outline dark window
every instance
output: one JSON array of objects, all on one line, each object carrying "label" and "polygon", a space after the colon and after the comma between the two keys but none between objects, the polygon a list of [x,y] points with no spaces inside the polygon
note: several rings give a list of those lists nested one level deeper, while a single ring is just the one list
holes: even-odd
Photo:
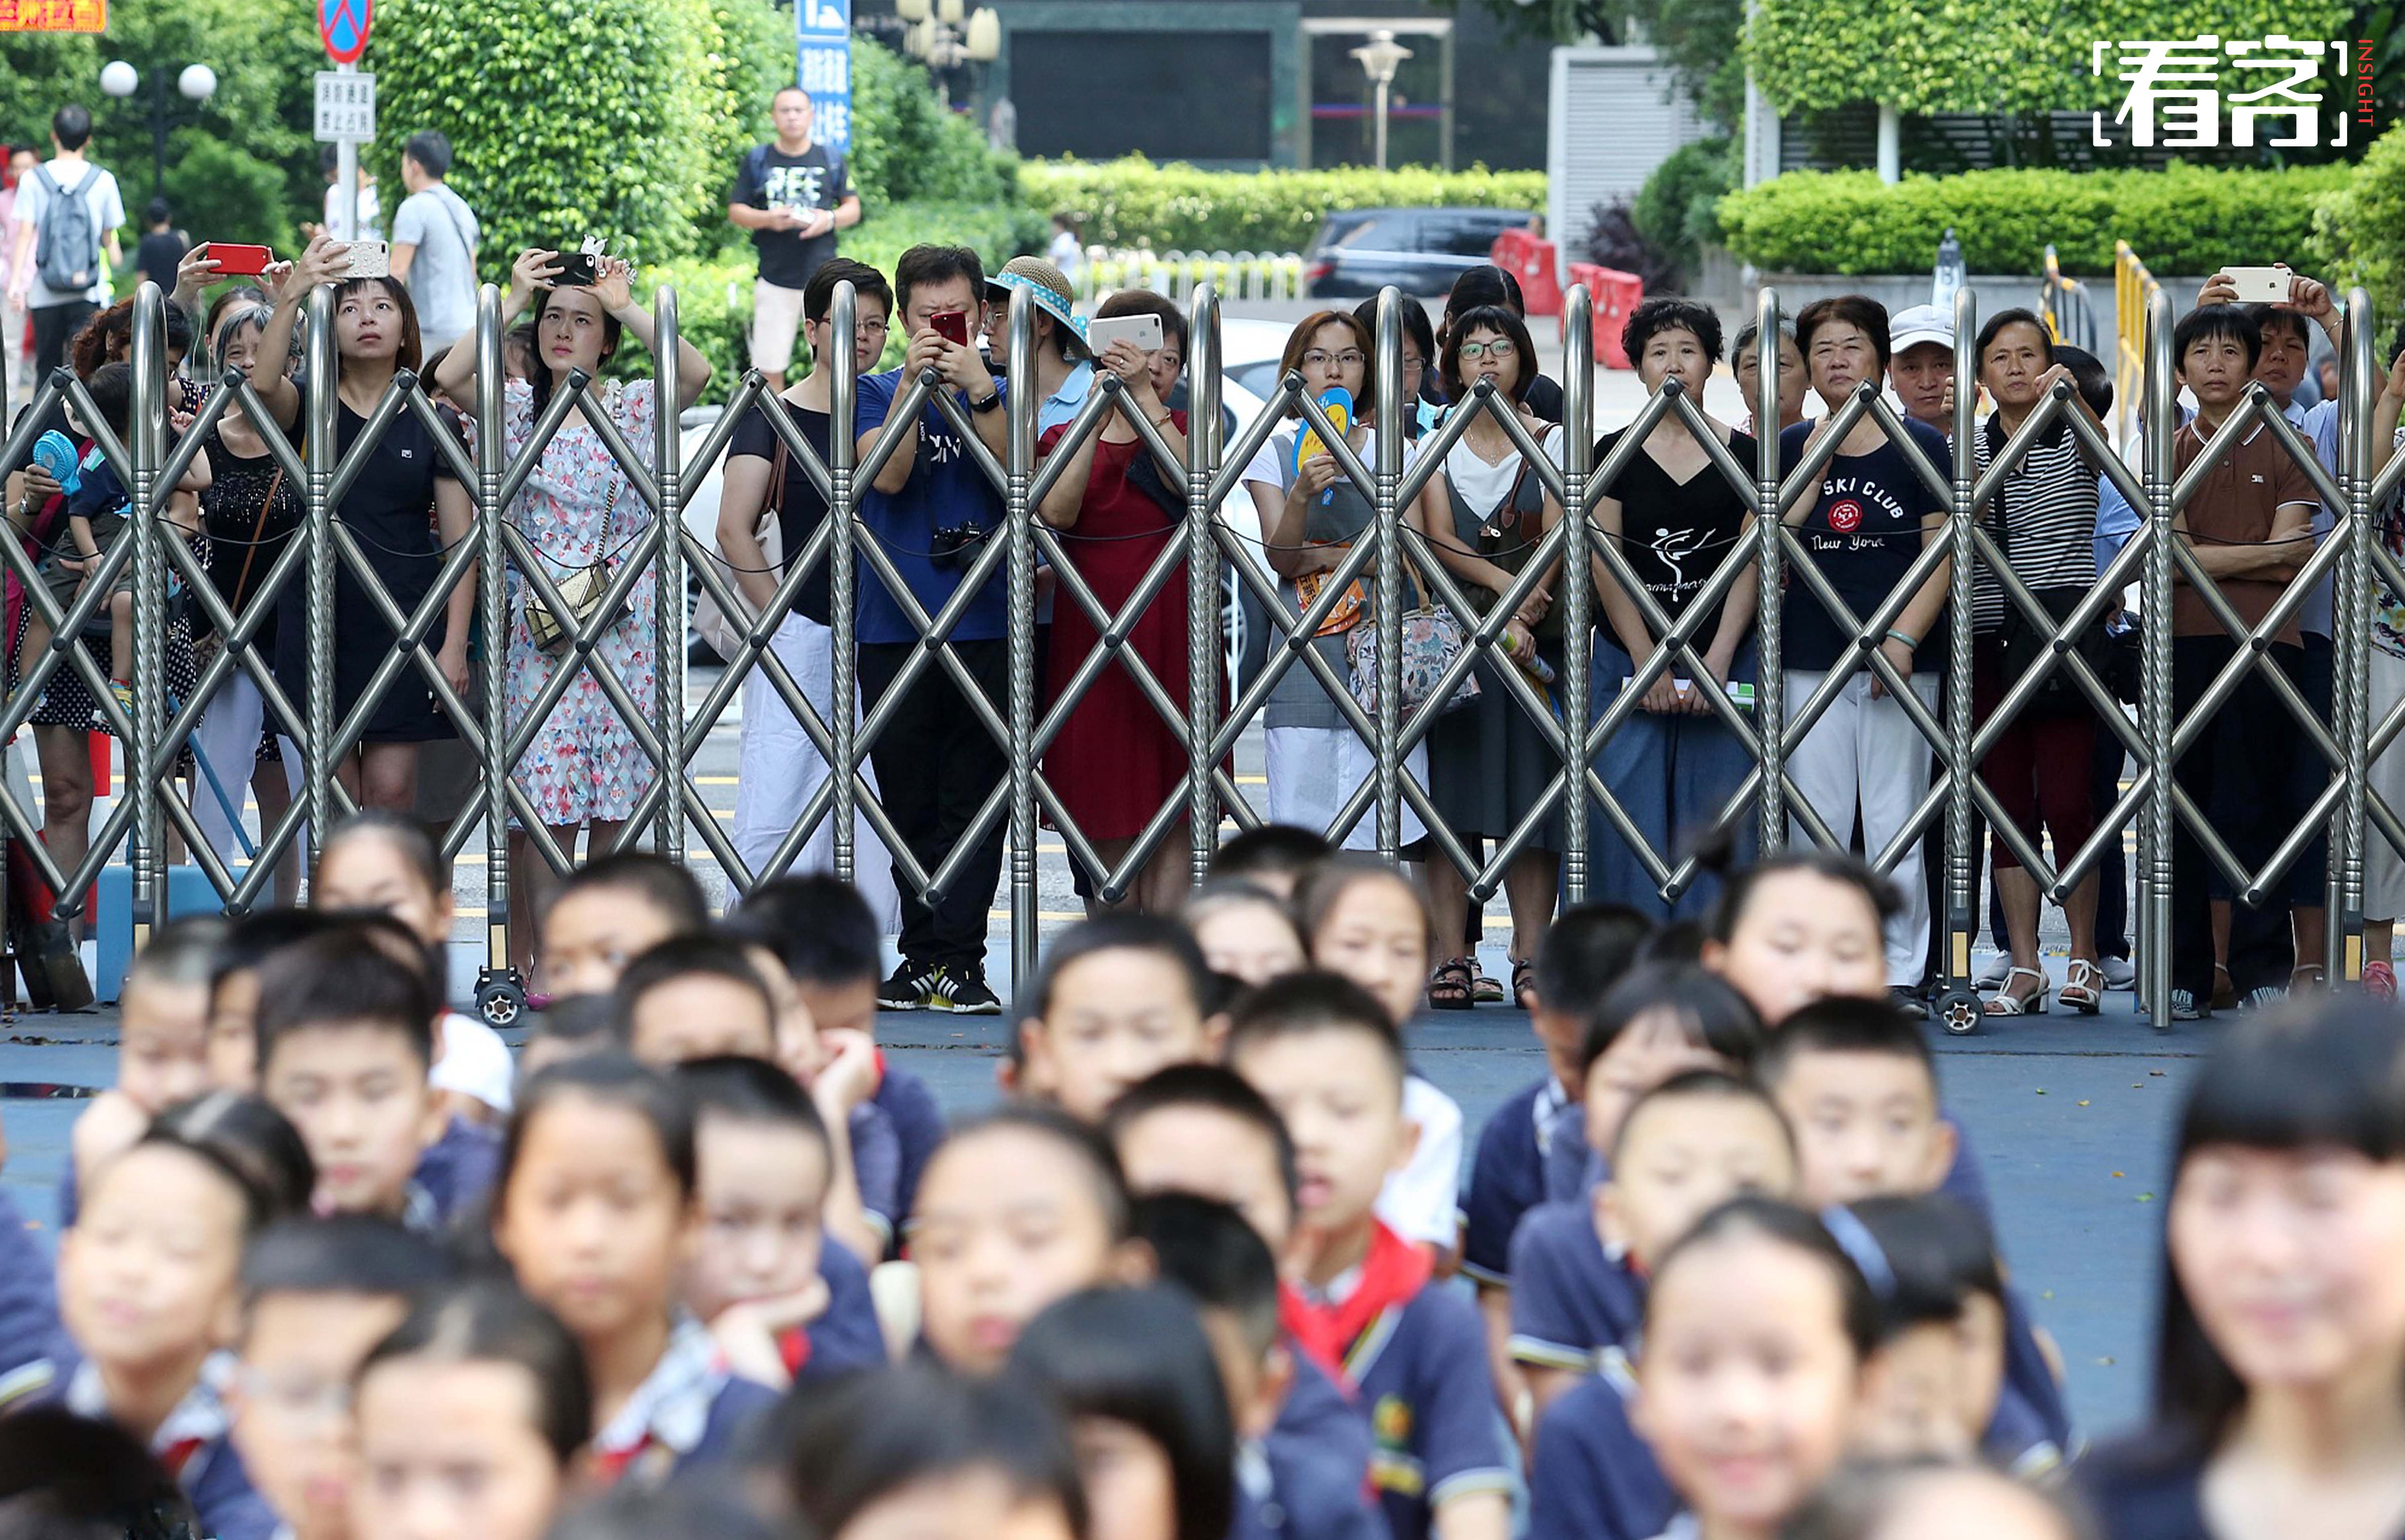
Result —
[{"label": "dark window", "polygon": [[1018,113],[1018,147],[1028,156],[1075,155],[1097,160],[1138,152],[1158,160],[1265,161],[1271,156],[1270,36],[1260,32],[1061,31],[1013,29],[1010,45],[1011,97]]},{"label": "dark window", "polygon": [[1332,229],[1335,217],[1331,217],[1331,229],[1325,245],[1352,251],[1410,252],[1420,248],[1419,216],[1410,211],[1385,211],[1360,217],[1358,223],[1339,234]]}]

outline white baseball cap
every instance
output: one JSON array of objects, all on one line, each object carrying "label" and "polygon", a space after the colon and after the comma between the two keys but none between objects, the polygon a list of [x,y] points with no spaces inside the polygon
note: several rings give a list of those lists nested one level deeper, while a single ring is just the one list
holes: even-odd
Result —
[{"label": "white baseball cap", "polygon": [[1894,314],[1890,320],[1890,357],[1900,355],[1909,347],[1922,343],[1936,343],[1951,351],[1957,346],[1952,320],[1932,304],[1911,306]]}]

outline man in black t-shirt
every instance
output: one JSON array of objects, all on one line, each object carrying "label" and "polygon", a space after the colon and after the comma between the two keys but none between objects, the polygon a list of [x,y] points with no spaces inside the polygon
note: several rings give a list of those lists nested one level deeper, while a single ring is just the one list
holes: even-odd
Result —
[{"label": "man in black t-shirt", "polygon": [[771,390],[781,390],[802,313],[804,289],[818,268],[836,252],[835,231],[859,224],[862,211],[841,154],[812,143],[813,107],[809,95],[795,85],[780,90],[772,104],[776,140],[753,147],[745,154],[729,195],[729,219],[751,232],[761,261],[754,291],[751,348],[752,363],[766,375]]}]

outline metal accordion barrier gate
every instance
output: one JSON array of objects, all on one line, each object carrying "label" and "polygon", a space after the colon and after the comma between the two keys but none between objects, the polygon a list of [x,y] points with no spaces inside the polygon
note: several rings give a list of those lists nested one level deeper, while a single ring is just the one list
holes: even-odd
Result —
[{"label": "metal accordion barrier gate", "polygon": [[[1667,672],[1689,680],[1752,766],[1713,816],[1719,833],[1748,832],[1762,850],[1840,842],[1788,766],[1797,745],[1866,667],[1907,715],[1935,765],[1925,795],[1868,860],[1893,870],[1934,826],[1944,848],[1940,894],[1946,988],[1938,1015],[1953,1030],[1976,1025],[1979,1000],[1968,987],[1978,859],[1974,813],[1984,815],[2047,898],[2060,904],[2134,823],[2142,1007],[2159,1026],[2171,1020],[2172,848],[2183,831],[2240,903],[2258,904],[2326,838],[2332,979],[2359,978],[2365,855],[2370,839],[2405,853],[2405,821],[2367,785],[2369,763],[2405,727],[2405,703],[2374,721],[2369,691],[2370,595],[2374,581],[2405,595],[2398,557],[2373,532],[2403,473],[2372,441],[2377,370],[2368,297],[2344,302],[2334,474],[2257,385],[2176,477],[2170,301],[2148,300],[2140,463],[2134,469],[2057,385],[1975,475],[1974,455],[1942,472],[1867,382],[1842,402],[1827,430],[1783,474],[1775,435],[1741,463],[1676,379],[1665,382],[1598,463],[1590,371],[1565,378],[1565,441],[1557,465],[1507,400],[1483,384],[1421,442],[1381,432],[1366,462],[1289,372],[1254,421],[1221,423],[1219,300],[1207,285],[1192,295],[1189,430],[1181,455],[1104,371],[1060,440],[1041,459],[1034,392],[1010,392],[1006,455],[978,441],[966,406],[932,373],[901,383],[890,419],[933,409],[959,434],[1005,511],[949,601],[929,613],[860,512],[893,435],[863,455],[850,431],[821,455],[782,412],[765,416],[829,515],[800,550],[787,552],[774,597],[698,699],[687,699],[686,575],[730,617],[744,613],[725,566],[681,516],[747,413],[770,399],[756,372],[740,382],[700,448],[683,454],[675,413],[677,303],[663,288],[654,299],[656,411],[648,442],[631,442],[606,412],[583,413],[640,506],[604,593],[582,622],[510,511],[572,406],[599,388],[572,373],[510,454],[504,436],[500,295],[485,287],[471,340],[480,367],[464,434],[404,371],[395,376],[346,450],[337,451],[337,361],[330,289],[310,295],[300,444],[264,433],[274,464],[302,494],[305,521],[238,615],[165,513],[173,490],[211,429],[238,406],[254,424],[270,420],[250,382],[234,372],[212,384],[179,440],[170,431],[162,304],[149,284],[135,301],[131,432],[93,434],[134,512],[71,604],[60,605],[18,539],[0,544],[50,643],[20,661],[0,738],[13,735],[50,679],[69,670],[126,749],[126,792],[70,871],[16,795],[0,796],[0,819],[55,893],[80,895],[120,850],[130,869],[136,945],[163,917],[169,833],[176,833],[227,910],[258,907],[279,857],[355,808],[337,769],[391,691],[424,688],[481,766],[479,787],[442,844],[447,856],[482,838],[487,875],[486,967],[479,1002],[503,1022],[517,1013],[523,982],[511,973],[508,839],[514,827],[555,871],[568,860],[513,774],[543,719],[580,675],[590,675],[651,767],[625,840],[684,861],[690,838],[738,892],[784,870],[822,827],[832,829],[832,871],[854,876],[865,826],[906,891],[932,900],[949,890],[998,822],[1007,844],[1008,951],[1014,978],[1029,976],[1038,951],[1037,827],[1040,814],[1104,902],[1117,901],[1167,840],[1184,841],[1202,877],[1223,824],[1264,820],[1232,772],[1232,751],[1280,680],[1299,666],[1368,749],[1374,771],[1345,793],[1328,833],[1374,829],[1375,850],[1400,859],[1407,808],[1428,832],[1419,858],[1455,861],[1482,903],[1502,886],[1505,869],[1556,825],[1563,902],[1614,896],[1595,891],[1600,839],[1623,841],[1658,896],[1675,898],[1698,877],[1695,837],[1658,849],[1597,767],[1651,686]],[[2182,510],[2240,437],[2260,428],[2299,463],[2332,525],[2270,612],[2251,626],[2220,592],[2182,527]],[[2136,531],[2071,614],[2060,619],[2013,573],[1986,514],[2042,435],[2067,427],[2140,516]],[[1670,614],[1591,511],[1652,431],[1674,418],[1751,511],[1741,532],[1688,604]],[[1086,687],[1107,667],[1123,668],[1187,754],[1185,777],[1115,865],[1082,833],[1046,772],[1047,750]],[[2048,862],[1980,779],[1977,767],[2058,671],[2128,753],[2132,776],[2081,847]],[[1473,858],[1407,763],[1448,698],[1482,660],[1551,754],[1551,778],[1538,803],[1486,857]],[[1820,569],[1797,528],[1845,437],[1867,419],[1947,511],[1892,593],[1858,613]],[[1509,589],[1481,611],[1404,513],[1484,413],[1523,455],[1558,515]],[[2269,857],[2250,866],[2172,773],[2210,717],[2260,677],[2328,772]],[[910,683],[931,670],[956,685],[1007,763],[948,851],[913,854],[864,773]],[[1074,451],[1117,417],[1186,510],[1116,613],[1081,576],[1070,543],[1036,515]],[[239,875],[204,834],[176,773],[211,696],[240,671],[257,687],[274,732],[302,747],[302,791]],[[431,587],[403,608],[339,512],[372,450],[404,417],[422,423],[473,505],[473,533],[441,552]],[[797,806],[769,858],[748,866],[695,783],[690,764],[754,668],[830,772]],[[1299,609],[1243,528],[1242,477],[1286,425],[1316,431],[1374,514]],[[1565,665],[1553,690],[1510,664],[1503,633],[1550,571],[1608,574],[1639,611],[1656,642],[1627,685],[1607,703],[1593,699],[1596,585],[1561,585]],[[1975,718],[1970,678],[1975,570],[1990,573],[2045,655]],[[1950,633],[1948,685],[1934,710],[1880,650],[1899,613],[1922,584],[1943,572]],[[2316,580],[2334,576],[2334,685],[2326,722],[2270,650]],[[874,581],[896,598],[918,638],[875,705],[856,707],[856,599]],[[1040,694],[1034,598],[1040,562],[1102,639],[1056,700]],[[513,711],[502,668],[513,608],[533,595],[561,618],[567,658],[532,703]],[[813,691],[769,645],[779,619],[814,571],[831,587],[832,686]],[[1462,620],[1463,646],[1415,704],[1403,699],[1406,577]],[[1365,579],[1377,644],[1374,706],[1310,645],[1348,584]],[[970,599],[990,580],[1007,585],[1007,691],[999,702],[970,676],[951,639]],[[655,582],[657,678],[649,706],[595,655],[639,582]],[[341,574],[394,639],[364,690],[338,714],[333,662]],[[2200,694],[2175,701],[2172,627],[2175,586],[2198,595],[2232,644]],[[77,637],[129,569],[134,598],[132,710],[122,709]],[[1701,653],[1724,599],[1751,584],[1760,680],[1749,710]],[[2138,703],[2127,712],[2077,640],[2136,590],[2141,638]],[[1188,615],[1182,702],[1125,644],[1145,609],[1182,583]],[[1788,603],[1814,605],[1849,639],[1849,654],[1792,699],[1781,639]],[[439,668],[432,640],[454,590],[471,582],[484,638],[481,699],[472,706]],[[166,672],[168,595],[175,583],[223,639],[186,698],[174,698]],[[301,583],[311,689],[295,703],[257,642],[278,595]],[[1402,421],[1404,297],[1378,297],[1370,390],[1376,423]],[[1221,679],[1223,585],[1248,593],[1273,631],[1266,665],[1247,679]],[[832,422],[854,423],[853,289],[834,299]],[[86,424],[101,421],[81,381],[57,371],[7,444],[24,457],[45,412],[63,401]],[[1778,421],[1776,346],[1782,315],[1775,291],[1759,294],[1757,423]],[[1979,427],[1970,348],[1957,348],[1952,442],[1966,447]],[[1008,312],[1008,378],[1033,378],[1034,315],[1022,292]],[[1593,357],[1591,300],[1570,290],[1563,325],[1568,357]],[[1956,336],[1977,330],[1974,296],[1955,303]]]}]

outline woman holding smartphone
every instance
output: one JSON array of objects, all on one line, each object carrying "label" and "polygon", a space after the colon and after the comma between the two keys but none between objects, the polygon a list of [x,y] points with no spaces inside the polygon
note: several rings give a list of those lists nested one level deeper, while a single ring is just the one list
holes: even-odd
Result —
[{"label": "woman holding smartphone", "polygon": [[[313,241],[285,278],[250,364],[249,381],[278,428],[298,438],[304,431],[302,389],[286,372],[286,360],[307,297],[320,285],[333,285],[336,456],[347,459],[396,372],[419,368],[422,350],[415,312],[404,285],[389,277],[349,277],[350,246],[320,236]],[[403,410],[364,452],[370,461],[333,512],[357,539],[378,582],[406,615],[429,595],[446,551],[471,535],[472,501],[423,421]],[[337,764],[337,775],[363,805],[407,812],[414,806],[419,743],[453,735],[421,670],[413,665],[402,671],[373,707],[357,747]],[[398,637],[347,563],[336,561],[334,613],[334,721],[345,722]],[[275,676],[298,709],[305,711],[313,680],[307,648],[307,583],[294,581],[278,595]],[[455,693],[468,688],[467,639],[477,591],[471,565],[450,592],[434,661]]]},{"label": "woman holding smartphone", "polygon": [[[588,831],[590,857],[610,850],[655,771],[596,677],[598,667],[612,672],[648,720],[657,690],[656,570],[648,563],[626,604],[551,710],[511,772],[564,853],[574,861],[580,831]],[[652,380],[599,383],[569,414],[506,515],[527,537],[555,586],[597,567],[608,583],[654,517],[589,418],[604,413],[649,469],[657,406]],[[630,263],[610,258],[590,259],[594,283],[570,282],[570,259],[556,251],[528,248],[513,263],[502,324],[531,310],[537,364],[527,381],[509,380],[503,393],[504,449],[512,460],[526,453],[536,423],[574,371],[598,377],[628,332],[648,348],[654,338],[652,313],[632,301]],[[528,618],[540,596],[514,568],[509,575],[506,701],[513,735],[562,665],[576,658],[562,639],[539,639]],[[557,879],[544,861],[528,859],[519,835],[526,911],[513,919],[513,936],[528,939]],[[454,346],[437,368],[435,385],[458,399],[470,399],[476,385],[475,349]],[[693,404],[711,375],[710,365],[689,343],[680,343],[676,412]]]},{"label": "woman holding smartphone", "polygon": [[[1046,774],[1069,814],[1106,864],[1116,865],[1165,801],[1178,794],[1190,763],[1184,736],[1154,706],[1128,668],[1113,664],[1095,676],[1046,752]],[[1183,483],[1167,475],[1125,415],[1115,412],[1076,449],[1038,510],[1046,524],[1060,531],[1069,562],[1106,612],[1118,616],[1167,545],[1183,539],[1186,508]],[[1097,310],[1097,320],[1144,315],[1159,320],[1159,346],[1147,350],[1122,337],[1102,348],[1097,367],[1123,382],[1127,399],[1178,455],[1185,454],[1187,413],[1165,408],[1161,399],[1176,384],[1188,345],[1188,325],[1175,305],[1161,296],[1141,289],[1116,293]],[[1182,713],[1188,699],[1188,575],[1181,562],[1134,622],[1126,645]],[[1056,598],[1046,698],[1059,701],[1101,638],[1087,608],[1064,592]],[[1174,831],[1161,842],[1121,902],[1123,906],[1161,914],[1177,907],[1188,886],[1189,840]],[[1038,451],[1053,454],[1066,430],[1055,427],[1043,435]]]}]

